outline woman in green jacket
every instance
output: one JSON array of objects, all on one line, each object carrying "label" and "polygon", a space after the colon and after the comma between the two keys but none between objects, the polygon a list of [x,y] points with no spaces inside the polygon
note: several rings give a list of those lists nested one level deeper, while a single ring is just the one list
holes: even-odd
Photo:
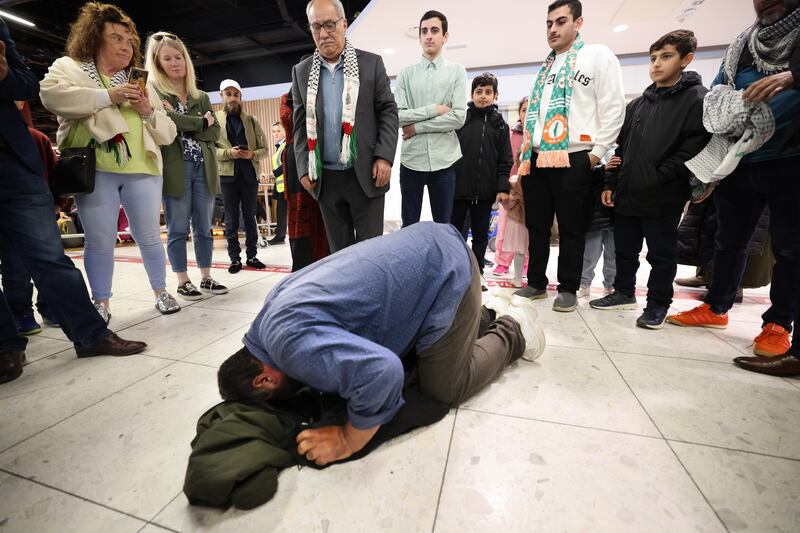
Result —
[{"label": "woman in green jacket", "polygon": [[[167,253],[173,271],[178,277],[178,295],[187,300],[202,299],[202,293],[224,294],[228,289],[212,279],[210,271],[213,247],[211,224],[215,198],[220,188],[215,148],[214,144],[220,134],[220,126],[215,120],[207,94],[197,89],[194,68],[184,44],[176,35],[166,32],[157,32],[148,39],[146,55],[146,68],[149,72],[150,86],[159,94],[169,117],[176,123],[178,135],[173,143],[161,148],[164,163],[163,200],[168,233]],[[186,244],[191,219],[195,257],[202,277],[199,289],[192,283],[187,272],[187,255]]]}]

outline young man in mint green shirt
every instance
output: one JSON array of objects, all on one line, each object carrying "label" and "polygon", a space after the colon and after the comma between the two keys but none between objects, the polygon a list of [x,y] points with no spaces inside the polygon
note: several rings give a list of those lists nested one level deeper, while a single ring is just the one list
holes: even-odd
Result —
[{"label": "young man in mint green shirt", "polygon": [[400,181],[402,200],[402,219],[403,227],[416,223],[420,218],[424,188],[427,184],[433,220],[437,222],[448,223],[451,217],[455,187],[455,173],[454,164],[462,157],[456,131],[463,126],[466,115],[466,71],[463,66],[444,60],[441,55],[442,49],[449,37],[447,17],[436,11],[428,11],[422,17],[419,28],[419,37],[423,55],[419,63],[403,68],[397,76],[395,94],[402,131]]}]

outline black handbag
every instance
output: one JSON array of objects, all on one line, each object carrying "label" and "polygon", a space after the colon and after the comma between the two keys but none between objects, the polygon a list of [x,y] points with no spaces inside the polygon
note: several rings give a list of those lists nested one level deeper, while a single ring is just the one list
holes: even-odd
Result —
[{"label": "black handbag", "polygon": [[78,194],[87,194],[94,191],[95,183],[95,170],[96,158],[95,153],[96,145],[95,141],[91,141],[87,147],[67,148],[61,150],[58,162],[54,171],[52,181],[52,196],[60,197]]}]

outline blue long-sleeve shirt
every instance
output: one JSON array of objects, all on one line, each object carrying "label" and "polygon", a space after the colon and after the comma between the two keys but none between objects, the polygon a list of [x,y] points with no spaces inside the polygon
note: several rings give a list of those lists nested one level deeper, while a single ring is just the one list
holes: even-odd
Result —
[{"label": "blue long-sleeve shirt", "polygon": [[401,359],[413,346],[418,352],[438,341],[451,326],[457,309],[470,284],[473,266],[462,236],[450,225],[423,221],[386,236],[362,242],[311,265],[280,282],[268,295],[264,306],[244,338],[244,343],[251,353],[266,364],[320,391],[338,394],[348,401],[348,419],[355,428],[364,429],[388,422],[402,405],[403,371]]}]

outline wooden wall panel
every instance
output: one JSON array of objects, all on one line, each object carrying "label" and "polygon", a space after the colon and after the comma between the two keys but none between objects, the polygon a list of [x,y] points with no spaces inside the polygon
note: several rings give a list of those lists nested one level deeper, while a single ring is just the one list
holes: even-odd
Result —
[{"label": "wooden wall panel", "polygon": [[[272,123],[279,122],[280,104],[280,98],[271,98],[252,101],[242,101],[242,107],[245,112],[254,116],[261,126],[264,132],[270,155],[269,158],[260,162],[260,175],[272,176],[271,160],[274,150],[274,146],[272,142],[271,129]],[[212,104],[214,111],[221,110],[224,106],[221,104]],[[221,135],[226,135],[226,132],[221,132]]]}]

